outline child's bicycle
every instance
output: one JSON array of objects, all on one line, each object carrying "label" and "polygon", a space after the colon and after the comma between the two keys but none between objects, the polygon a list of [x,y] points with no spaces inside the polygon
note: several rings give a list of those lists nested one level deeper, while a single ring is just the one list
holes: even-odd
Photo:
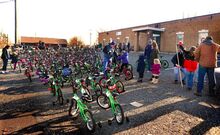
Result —
[{"label": "child's bicycle", "polygon": [[85,80],[87,88],[93,92],[93,97],[96,96],[96,97],[102,93],[102,89],[101,85],[97,82],[97,79],[98,75],[94,76],[90,75],[88,77],[87,76]]},{"label": "child's bicycle", "polygon": [[50,83],[50,88],[47,89],[52,91],[51,92],[53,96],[57,96],[57,100],[54,102],[53,103],[54,106],[56,102],[59,102],[60,105],[63,105],[63,102],[64,100],[61,88],[61,80],[58,80],[60,79],[53,77],[55,78],[51,78],[50,81],[49,85]]},{"label": "child's bicycle", "polygon": [[110,80],[108,80],[108,82],[106,83],[108,83],[105,87],[106,91],[97,97],[97,102],[100,107],[104,109],[107,109],[111,107],[112,114],[114,115],[114,118],[118,124],[123,124],[124,120],[124,114],[123,110],[121,106],[116,99],[112,94],[110,91],[112,91],[112,86],[107,86],[110,84]]},{"label": "child's bicycle", "polygon": [[120,64],[116,64],[114,68],[112,69],[114,69],[114,73],[118,75],[119,76],[123,73],[125,76],[125,80],[129,80],[133,79],[133,74],[132,69],[133,69],[131,64],[126,65],[128,66],[123,66],[122,72],[120,72],[121,66],[121,62]]},{"label": "child's bicycle", "polygon": [[124,86],[122,82],[111,75],[111,71],[112,72],[114,71],[108,70],[107,73],[107,78],[103,76],[99,81],[99,83],[103,88],[106,84],[108,79],[110,80],[111,86],[114,86],[114,90],[112,91],[117,91],[117,93],[122,93],[126,90],[124,90]]},{"label": "child's bicycle", "polygon": [[91,111],[88,110],[88,108],[83,102],[83,100],[85,99],[81,100],[76,93],[76,90],[73,90],[73,97],[71,98],[69,110],[69,116],[76,116],[74,117],[78,116],[79,113],[80,115],[80,116],[85,124],[86,124],[87,129],[91,132],[94,132],[96,128],[96,124],[92,114]]}]

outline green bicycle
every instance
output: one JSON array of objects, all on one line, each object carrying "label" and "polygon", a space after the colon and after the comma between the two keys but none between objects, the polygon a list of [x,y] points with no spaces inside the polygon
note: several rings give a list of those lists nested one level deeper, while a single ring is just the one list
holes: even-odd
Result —
[{"label": "green bicycle", "polygon": [[75,91],[74,93],[73,91],[73,96],[70,103],[69,112],[69,116],[72,116],[77,117],[79,113],[83,121],[86,125],[87,129],[91,132],[95,132],[96,126],[95,119],[94,121],[93,114],[88,109],[88,108],[78,96]]},{"label": "green bicycle", "polygon": [[[124,120],[124,114],[123,110],[121,106],[116,99],[112,94],[110,91],[111,89],[115,89],[116,85],[112,86],[106,86],[106,91],[104,95],[104,93],[98,96],[97,98],[97,102],[100,107],[104,109],[107,109],[111,107],[112,114],[114,115],[114,118],[119,125],[122,124],[123,124]],[[109,83],[111,81],[108,81],[108,85]]]}]

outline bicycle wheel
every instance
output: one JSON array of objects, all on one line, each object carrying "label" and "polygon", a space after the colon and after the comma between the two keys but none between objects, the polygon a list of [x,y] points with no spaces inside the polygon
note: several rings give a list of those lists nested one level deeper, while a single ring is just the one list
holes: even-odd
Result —
[{"label": "bicycle wheel", "polygon": [[64,101],[63,96],[61,89],[59,87],[57,91],[58,93],[58,95],[57,99],[60,105],[63,105],[63,99]]},{"label": "bicycle wheel", "polygon": [[165,69],[169,67],[169,64],[167,60],[161,60],[161,64],[164,69]]},{"label": "bicycle wheel", "polygon": [[86,125],[87,129],[91,132],[95,132],[96,126],[95,119],[94,121],[93,114],[91,113],[92,112],[86,109],[84,112],[87,119]]},{"label": "bicycle wheel", "polygon": [[99,84],[102,86],[100,87],[104,87],[106,83],[106,81],[105,77],[103,77],[99,80]]},{"label": "bicycle wheel", "polygon": [[75,99],[71,99],[69,110],[69,116],[77,117],[79,113],[78,114],[79,111],[79,107],[78,109],[77,103]]},{"label": "bicycle wheel", "polygon": [[119,79],[116,83],[116,89],[118,93],[121,93],[125,91],[124,89],[124,85],[123,84]]},{"label": "bicycle wheel", "polygon": [[92,102],[93,100],[91,93],[88,88],[84,87],[86,88],[83,88],[85,92],[85,94],[84,92],[82,96],[85,97],[83,99],[88,102]]},{"label": "bicycle wheel", "polygon": [[98,96],[97,99],[97,103],[101,108],[106,109],[110,108],[110,103],[109,98],[104,94],[102,94]]},{"label": "bicycle wheel", "polygon": [[133,74],[131,70],[130,69],[126,69],[125,72],[125,80],[131,80],[133,78]]},{"label": "bicycle wheel", "polygon": [[130,64],[128,64],[127,67],[127,69],[131,70],[132,72],[133,70],[133,66]]},{"label": "bicycle wheel", "polygon": [[116,121],[119,125],[122,124],[123,124],[124,120],[124,113],[122,108],[120,104],[116,104],[115,106],[115,110],[114,115]]}]

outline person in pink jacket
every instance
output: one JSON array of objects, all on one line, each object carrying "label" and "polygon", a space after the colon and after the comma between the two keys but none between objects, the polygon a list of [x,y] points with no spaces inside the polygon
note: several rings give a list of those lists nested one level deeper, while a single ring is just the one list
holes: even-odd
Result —
[{"label": "person in pink jacket", "polygon": [[152,75],[152,79],[151,83],[156,84],[158,83],[159,79],[160,72],[161,66],[160,60],[158,59],[154,59],[154,62],[151,68]]}]

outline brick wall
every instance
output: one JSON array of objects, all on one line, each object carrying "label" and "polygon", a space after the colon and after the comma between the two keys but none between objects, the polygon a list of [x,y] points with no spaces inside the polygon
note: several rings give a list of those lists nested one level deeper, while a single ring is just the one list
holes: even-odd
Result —
[{"label": "brick wall", "polygon": [[[213,36],[215,43],[216,41],[219,45],[220,43],[220,13],[216,13],[218,14],[214,14],[202,16],[183,19],[165,22],[152,24],[148,25],[143,25],[146,26],[164,28],[165,28],[165,32],[161,32],[161,40],[160,51],[165,52],[175,52],[176,38],[176,33],[182,31],[180,32],[184,32],[184,43],[186,47],[187,48],[188,48],[193,45],[197,46],[198,42],[198,31],[205,29],[209,31],[209,35]],[[142,31],[138,33],[139,32],[133,32],[132,29],[140,27],[144,27],[142,26],[136,26],[138,27],[134,27],[116,30],[105,32],[99,33],[99,42],[103,43],[102,42],[105,38],[107,42],[111,38],[115,40],[116,40],[118,37],[120,42],[124,42],[125,37],[129,37],[130,42],[133,47],[134,45],[135,51],[143,51],[144,48],[146,44],[147,40],[152,33],[147,33],[153,31]],[[117,36],[115,32],[121,32],[121,35]],[[139,39],[138,37],[137,35],[139,35]]]}]

